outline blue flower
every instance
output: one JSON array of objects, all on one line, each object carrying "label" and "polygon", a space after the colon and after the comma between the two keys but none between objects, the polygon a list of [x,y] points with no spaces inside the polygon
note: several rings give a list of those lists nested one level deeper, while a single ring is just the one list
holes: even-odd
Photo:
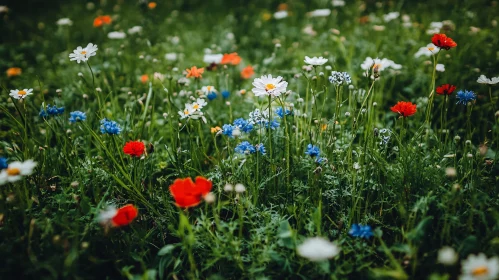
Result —
[{"label": "blue flower", "polygon": [[247,133],[251,132],[253,128],[253,125],[251,124],[246,120],[242,118],[237,118],[233,123],[233,125],[237,127],[244,132]]},{"label": "blue flower", "polygon": [[312,157],[319,157],[320,153],[320,151],[318,147],[311,144],[308,144],[307,149],[304,153]]},{"label": "blue flower", "polygon": [[222,128],[222,134],[232,138],[234,137],[233,135],[233,131],[235,127],[229,124],[224,124]]},{"label": "blue flower", "polygon": [[6,169],[8,166],[7,159],[3,157],[0,157],[0,170]]},{"label": "blue flower", "polygon": [[85,121],[86,119],[86,113],[79,111],[72,111],[74,112],[70,112],[70,116],[69,121],[71,123],[75,123],[79,121]]},{"label": "blue flower", "polygon": [[230,94],[231,93],[227,90],[225,90],[221,92],[222,97],[224,98],[228,98]]},{"label": "blue flower", "polygon": [[64,111],[64,107],[57,108],[56,106],[47,105],[47,109],[46,110],[42,108],[39,114],[40,117],[45,118],[49,116],[54,116],[62,114]]},{"label": "blue flower", "polygon": [[101,120],[101,124],[100,129],[101,133],[105,134],[105,133],[113,135],[121,134],[119,133],[123,130],[122,129],[115,121],[111,121],[105,118],[106,119]]},{"label": "blue flower", "polygon": [[316,163],[321,164],[324,160],[326,158],[321,157],[317,157],[315,160]]},{"label": "blue flower", "polygon": [[263,155],[267,154],[266,153],[266,151],[263,143],[261,143],[256,145],[255,146],[256,150],[262,154]]},{"label": "blue flower", "polygon": [[368,225],[356,224],[352,224],[349,234],[354,237],[358,237],[368,239],[374,235],[370,226]]},{"label": "blue flower", "polygon": [[462,90],[458,91],[456,96],[458,99],[457,103],[455,104],[460,104],[467,105],[469,101],[470,102],[476,100],[476,95],[473,91],[463,90],[465,91]]},{"label": "blue flower", "polygon": [[235,147],[235,152],[242,154],[252,154],[256,152],[256,151],[255,147],[248,142],[249,141],[244,141]]},{"label": "blue flower", "polygon": [[[276,114],[281,118],[285,117],[284,116],[284,114],[287,115],[293,115],[293,112],[291,110],[287,109],[283,110],[283,108],[282,107],[278,107],[275,111]],[[285,113],[283,113],[284,111]]]},{"label": "blue flower", "polygon": [[207,97],[209,101],[216,99],[217,95],[216,92],[212,91],[213,92],[208,93]]},{"label": "blue flower", "polygon": [[270,128],[269,127],[274,130],[280,126],[279,122],[275,119],[269,122],[267,121],[265,124],[266,128]]}]

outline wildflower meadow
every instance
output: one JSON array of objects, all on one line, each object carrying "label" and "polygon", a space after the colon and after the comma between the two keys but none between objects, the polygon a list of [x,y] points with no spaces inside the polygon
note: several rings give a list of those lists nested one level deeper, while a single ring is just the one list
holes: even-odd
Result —
[{"label": "wildflower meadow", "polygon": [[499,279],[499,164],[499,2],[487,0],[398,1],[344,0],[233,1],[215,0],[84,0],[53,1],[27,0],[0,4],[0,279],[375,279],[488,280]]}]

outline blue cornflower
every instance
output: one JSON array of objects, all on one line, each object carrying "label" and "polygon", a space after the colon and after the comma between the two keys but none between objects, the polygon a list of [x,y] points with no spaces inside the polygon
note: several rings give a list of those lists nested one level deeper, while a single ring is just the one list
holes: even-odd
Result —
[{"label": "blue cornflower", "polygon": [[265,124],[266,128],[270,128],[269,127],[274,130],[280,126],[279,122],[275,119],[269,122],[267,121]]},{"label": "blue cornflower", "polygon": [[246,133],[248,133],[252,131],[253,127],[253,125],[251,124],[246,120],[242,118],[237,118],[233,123],[234,126],[239,127],[239,129]]},{"label": "blue cornflower", "polygon": [[2,170],[8,168],[8,166],[7,159],[3,157],[0,157],[0,170]]},{"label": "blue cornflower", "polygon": [[311,144],[308,144],[307,149],[304,153],[312,157],[319,157],[320,153],[320,151],[318,147]]},{"label": "blue cornflower", "polygon": [[121,134],[119,133],[123,130],[122,129],[119,125],[119,124],[114,121],[109,120],[105,118],[106,119],[101,120],[101,124],[100,129],[101,133],[105,134],[105,133],[113,135],[114,134]]},{"label": "blue cornflower", "polygon": [[460,104],[467,105],[469,101],[470,102],[476,100],[476,95],[473,91],[463,90],[465,91],[462,90],[458,91],[456,96],[458,99],[457,103],[455,104]]},{"label": "blue cornflower", "polygon": [[212,91],[207,95],[208,100],[211,100],[209,101],[216,99],[217,95],[216,92]]},{"label": "blue cornflower", "polygon": [[235,152],[242,154],[252,154],[256,152],[256,148],[247,141],[243,141],[245,142],[242,142],[238,145],[235,148]]},{"label": "blue cornflower", "polygon": [[224,124],[222,128],[222,134],[226,135],[227,136],[232,138],[234,137],[233,135],[233,131],[235,127],[229,124]]},{"label": "blue cornflower", "polygon": [[282,107],[278,107],[275,111],[276,114],[281,118],[283,118],[285,113],[285,115],[293,115],[293,112],[291,110],[287,109],[283,110],[283,108]]},{"label": "blue cornflower", "polygon": [[370,226],[368,225],[356,224],[352,224],[349,234],[354,237],[358,237],[368,239],[374,235]]},{"label": "blue cornflower", "polygon": [[317,156],[317,158],[315,160],[316,163],[321,164],[324,160],[326,158],[320,157]]},{"label": "blue cornflower", "polygon": [[54,116],[62,114],[64,111],[64,107],[57,108],[56,106],[47,105],[47,109],[46,110],[42,108],[39,114],[40,117],[45,118],[49,116]]},{"label": "blue cornflower", "polygon": [[262,154],[263,155],[267,154],[266,153],[266,151],[263,143],[261,143],[256,145],[255,146],[256,150]]},{"label": "blue cornflower", "polygon": [[230,94],[231,93],[227,90],[225,90],[221,92],[222,97],[224,98],[228,98]]},{"label": "blue cornflower", "polygon": [[75,123],[79,121],[85,121],[86,119],[86,113],[79,111],[72,111],[74,112],[70,112],[70,116],[69,121],[71,123]]}]

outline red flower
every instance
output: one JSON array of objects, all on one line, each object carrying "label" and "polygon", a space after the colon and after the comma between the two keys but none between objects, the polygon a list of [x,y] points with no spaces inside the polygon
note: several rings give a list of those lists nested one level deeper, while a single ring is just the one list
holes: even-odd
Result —
[{"label": "red flower", "polygon": [[176,179],[173,183],[169,188],[171,193],[175,200],[175,202],[178,207],[187,208],[197,206],[201,201],[203,197],[211,191],[212,186],[212,182],[203,177],[199,176],[196,179],[195,184],[191,178],[180,179]]},{"label": "red flower", "polygon": [[128,204],[118,209],[115,215],[111,220],[111,224],[115,227],[119,227],[127,225],[131,223],[138,215],[138,210],[134,205],[130,204]]},{"label": "red flower", "polygon": [[435,34],[432,38],[432,43],[436,46],[443,49],[448,50],[451,48],[455,47],[458,45],[449,37],[448,37],[444,34]]},{"label": "red flower", "polygon": [[105,15],[103,16],[98,16],[98,17],[94,19],[93,26],[95,27],[99,27],[105,24],[108,25],[112,23],[112,20],[110,16],[109,15]]},{"label": "red flower", "polygon": [[456,86],[449,84],[445,84],[436,88],[436,93],[440,95],[451,95],[454,91],[456,88]]},{"label": "red flower", "polygon": [[131,156],[140,157],[145,151],[145,146],[143,142],[139,141],[130,141],[126,143],[123,148],[123,152]]},{"label": "red flower", "polygon": [[394,112],[400,114],[400,116],[405,117],[407,117],[415,114],[417,110],[416,108],[416,104],[410,103],[412,102],[407,102],[399,101],[396,105],[390,108],[392,112]]}]

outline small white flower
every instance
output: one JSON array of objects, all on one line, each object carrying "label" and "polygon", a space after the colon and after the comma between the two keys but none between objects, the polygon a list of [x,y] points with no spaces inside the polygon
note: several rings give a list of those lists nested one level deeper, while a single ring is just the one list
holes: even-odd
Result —
[{"label": "small white flower", "polygon": [[3,13],[7,13],[9,10],[10,9],[6,6],[0,6],[0,14]]},{"label": "small white flower", "polygon": [[203,197],[206,202],[206,203],[210,204],[215,202],[216,200],[216,196],[211,192],[208,193]]},{"label": "small white flower", "polygon": [[331,10],[329,9],[319,9],[312,11],[307,14],[311,17],[326,17],[330,15],[331,14]]},{"label": "small white flower", "polygon": [[279,11],[274,13],[274,18],[277,19],[282,19],[287,17],[288,16],[288,12],[284,10],[283,11]]},{"label": "small white flower", "polygon": [[361,167],[359,163],[357,162],[356,161],[353,165],[353,168],[356,170],[360,170]]},{"label": "small white flower", "polygon": [[429,35],[431,35],[439,33],[443,26],[443,22],[434,22],[430,23],[429,29],[425,32]]},{"label": "small white flower", "polygon": [[59,19],[56,23],[57,25],[62,26],[70,26],[74,23],[68,18],[63,18]]},{"label": "small white flower", "polygon": [[317,32],[314,30],[312,25],[306,25],[302,31],[304,33],[308,35],[313,36],[317,35]]},{"label": "small white flower", "polygon": [[334,257],[338,255],[340,251],[340,247],[321,237],[312,237],[314,238],[309,238],[305,240],[302,244],[297,247],[297,254],[314,262],[326,260]]},{"label": "small white flower", "polygon": [[195,104],[186,103],[183,111],[178,111],[178,115],[179,114],[181,119],[187,118],[198,119],[204,114],[199,110],[194,108]]},{"label": "small white flower", "polygon": [[224,187],[223,190],[226,192],[230,192],[234,191],[234,186],[231,184],[227,183]]},{"label": "small white flower", "polygon": [[499,83],[499,75],[498,77],[494,77],[490,79],[485,76],[486,75],[481,75],[477,80],[477,82],[483,84],[487,84],[491,85]]},{"label": "small white flower", "polygon": [[428,57],[439,52],[440,48],[439,48],[432,43],[429,43],[427,46],[423,47],[422,47],[416,52],[414,56],[417,58],[421,56],[428,56]]},{"label": "small white flower", "polygon": [[223,57],[223,54],[205,54],[203,58],[203,62],[209,64],[213,63],[217,64],[221,64],[220,63]]},{"label": "small white flower", "polygon": [[315,57],[311,58],[307,56],[305,56],[304,62],[310,65],[318,66],[321,65],[325,64],[328,60],[328,59],[322,57]]},{"label": "small white flower", "polygon": [[24,176],[27,176],[32,174],[35,167],[36,167],[37,163],[32,160],[27,160],[23,162],[17,161],[8,164],[8,167],[0,172],[0,185],[11,182],[15,182],[19,180]]},{"label": "small white flower", "polygon": [[234,189],[236,193],[244,193],[246,190],[245,186],[243,184],[237,183],[239,184],[236,184]]},{"label": "small white flower", "polygon": [[385,22],[389,22],[390,21],[398,18],[400,14],[399,12],[391,12],[389,13],[384,15],[383,18]]},{"label": "small white flower", "polygon": [[383,25],[374,25],[373,28],[374,31],[383,31],[387,28]]},{"label": "small white flower", "polygon": [[458,256],[454,249],[451,247],[446,246],[446,247],[441,248],[438,252],[438,257],[437,259],[439,263],[446,265],[452,265],[456,263],[458,259]]},{"label": "small white flower", "polygon": [[445,65],[443,64],[437,64],[436,67],[436,71],[443,72],[445,71]]},{"label": "small white flower", "polygon": [[165,59],[169,61],[176,61],[178,56],[177,53],[166,53],[165,55]]},{"label": "small white flower", "polygon": [[207,86],[203,86],[201,90],[202,91],[204,95],[208,95],[209,93],[214,92],[216,93],[217,91],[214,86],[210,86],[211,85]]},{"label": "small white flower", "polygon": [[142,32],[142,29],[144,29],[140,26],[133,26],[133,27],[128,29],[128,34],[130,34],[130,35]]},{"label": "small white flower", "polygon": [[108,34],[108,38],[111,39],[122,39],[126,38],[126,33],[118,31],[112,31],[114,32],[109,32]]},{"label": "small white flower", "polygon": [[97,221],[102,225],[110,225],[112,220],[116,215],[117,213],[117,209],[113,206],[111,205],[106,208],[106,209],[101,211],[97,218]]},{"label": "small white flower", "polygon": [[462,273],[459,279],[462,280],[492,280],[496,279],[499,275],[499,258],[495,257],[488,259],[485,254],[481,253],[477,255],[470,255],[466,260],[462,261]]},{"label": "small white flower", "polygon": [[83,49],[80,45],[72,52],[74,53],[69,54],[70,60],[71,61],[76,60],[78,64],[82,61],[87,61],[91,56],[95,56],[98,49],[96,45],[90,43],[84,48]]},{"label": "small white flower", "polygon": [[255,96],[273,96],[277,97],[286,92],[286,90],[288,83],[280,76],[273,78],[270,74],[266,76],[264,75],[259,78],[255,78],[252,84],[253,84],[254,88],[252,90]]},{"label": "small white flower", "polygon": [[361,68],[364,70],[369,70],[372,68],[376,67],[378,71],[381,71],[387,68],[392,68],[396,70],[398,70],[402,68],[401,64],[397,64],[393,61],[385,58],[381,59],[377,58],[374,59],[370,57],[367,57],[363,63],[361,64]]},{"label": "small white flower", "polygon": [[10,92],[9,96],[10,96],[15,99],[23,99],[27,97],[28,95],[32,95],[33,93],[33,89],[26,89],[20,90],[14,89],[16,90],[10,90]]},{"label": "small white flower", "polygon": [[196,103],[195,101],[192,105],[192,108],[197,111],[201,110],[203,107],[207,105],[207,103],[204,99],[200,98],[197,98]]},{"label": "small white flower", "polygon": [[345,5],[345,1],[343,0],[332,0],[332,6],[335,7],[343,6]]}]

